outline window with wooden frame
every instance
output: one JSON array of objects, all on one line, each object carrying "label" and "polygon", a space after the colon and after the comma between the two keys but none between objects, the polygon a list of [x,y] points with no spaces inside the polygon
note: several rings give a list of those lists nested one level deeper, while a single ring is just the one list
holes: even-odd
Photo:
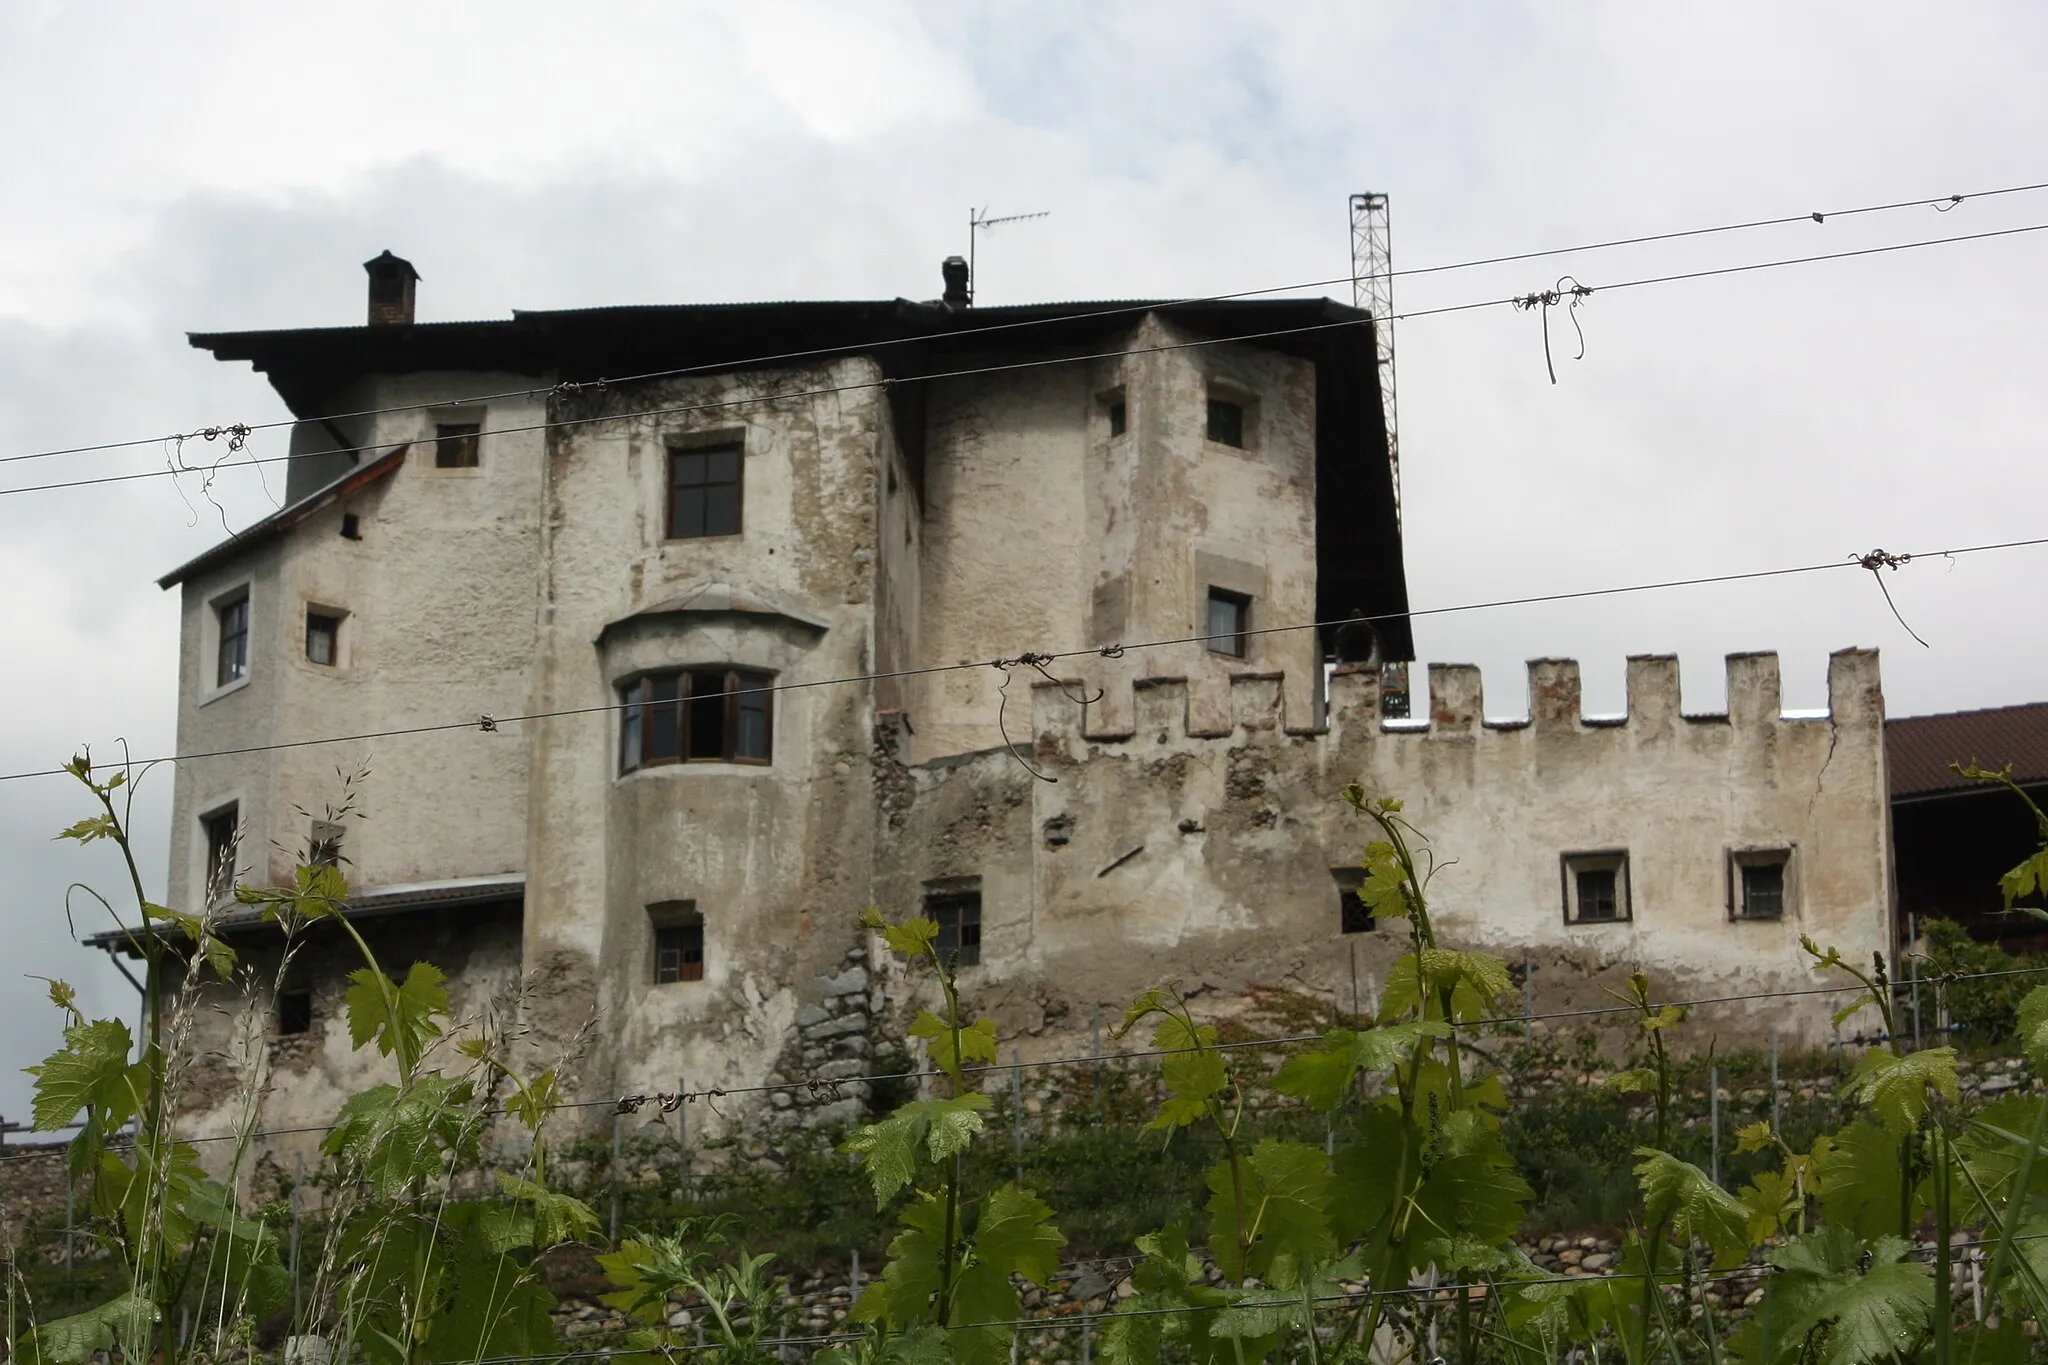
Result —
[{"label": "window with wooden frame", "polygon": [[654,984],[666,984],[701,981],[704,976],[704,940],[703,921],[693,901],[672,901],[649,906],[648,911],[653,934]]},{"label": "window with wooden frame", "polygon": [[1568,924],[1597,924],[1626,922],[1632,919],[1628,854],[1621,849],[1593,852],[1564,854],[1561,859],[1565,919]]},{"label": "window with wooden frame", "polygon": [[669,449],[666,537],[673,540],[740,534],[741,526],[743,449],[737,444],[705,448],[673,448]]},{"label": "window with wooden frame", "polygon": [[1206,614],[1206,647],[1210,652],[1239,658],[1247,657],[1248,637],[1251,600],[1249,596],[1211,586],[1208,590]]},{"label": "window with wooden frame", "polygon": [[332,667],[338,664],[342,618],[339,613],[309,609],[306,618],[305,653],[309,662],[319,665]]},{"label": "window with wooden frame", "polygon": [[925,915],[939,926],[934,944],[939,956],[954,967],[978,965],[981,957],[981,894],[978,890],[934,893],[928,894],[925,901]]},{"label": "window with wooden frame", "polygon": [[1211,442],[1242,449],[1246,444],[1245,405],[1235,399],[1212,396],[1207,399],[1206,439]]},{"label": "window with wooden frame", "polygon": [[1792,901],[1791,850],[1787,849],[1735,850],[1730,854],[1729,883],[1731,919],[1774,922],[1784,919]]},{"label": "window with wooden frame", "polygon": [[758,671],[718,668],[646,674],[622,688],[621,772],[659,765],[706,762],[768,764],[772,757],[772,675]]},{"label": "window with wooden frame", "polygon": [[218,635],[215,687],[223,687],[247,677],[249,660],[250,618],[250,599],[247,591],[235,595],[214,605]]},{"label": "window with wooden frame", "polygon": [[480,444],[481,422],[473,420],[452,420],[435,423],[435,467],[443,469],[480,468]]}]

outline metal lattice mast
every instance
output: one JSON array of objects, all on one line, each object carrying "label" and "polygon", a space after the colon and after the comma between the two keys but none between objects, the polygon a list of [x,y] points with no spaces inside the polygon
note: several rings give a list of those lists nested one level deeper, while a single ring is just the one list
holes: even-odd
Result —
[{"label": "metal lattice mast", "polygon": [[1397,428],[1395,348],[1392,319],[1393,285],[1388,195],[1368,192],[1349,197],[1354,306],[1372,315],[1385,423],[1386,444],[1397,523],[1400,519],[1400,469]]}]

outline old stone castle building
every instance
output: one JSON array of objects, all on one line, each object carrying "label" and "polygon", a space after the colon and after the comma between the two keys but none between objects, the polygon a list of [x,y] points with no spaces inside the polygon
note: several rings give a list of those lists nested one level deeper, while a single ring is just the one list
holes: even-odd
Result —
[{"label": "old stone castle building", "polygon": [[[1835,655],[1826,718],[1782,717],[1773,655],[1731,658],[1727,715],[1682,715],[1675,659],[1631,660],[1627,717],[1582,717],[1575,663],[1532,663],[1529,721],[1486,721],[1475,669],[1418,670],[1415,721],[1383,714],[1380,663],[1413,657],[1369,319],[1325,300],[972,308],[957,270],[945,300],[613,308],[432,325],[413,321],[414,270],[388,253],[372,263],[368,326],[194,336],[194,345],[262,370],[297,416],[285,508],[163,578],[183,594],[179,751],[229,753],[178,767],[170,896],[192,906],[235,879],[280,883],[310,850],[344,860],[356,917],[391,966],[420,956],[448,969],[464,1010],[522,979],[541,1036],[594,1030],[579,1082],[591,1094],[861,1073],[899,983],[865,960],[860,910],[930,911],[961,958],[968,992],[1026,1057],[1071,1046],[1143,987],[1174,979],[1225,1007],[1251,982],[1367,1004],[1402,941],[1345,898],[1366,831],[1337,797],[1347,782],[1403,796],[1451,865],[1434,884],[1445,936],[1531,963],[1544,1007],[1584,999],[1639,964],[1672,993],[1722,994],[1811,984],[1795,945],[1802,931],[1863,957],[1889,942],[1883,710],[1874,654]],[[265,1122],[320,1122],[363,1078],[341,1020],[343,954],[305,953],[266,1009],[278,1068]],[[1725,1009],[1713,1029],[1826,1032],[1824,1001]],[[355,817],[329,822],[339,772],[369,767]],[[259,960],[275,929],[247,927],[240,938]],[[1288,629],[1366,616],[1378,630]]]}]

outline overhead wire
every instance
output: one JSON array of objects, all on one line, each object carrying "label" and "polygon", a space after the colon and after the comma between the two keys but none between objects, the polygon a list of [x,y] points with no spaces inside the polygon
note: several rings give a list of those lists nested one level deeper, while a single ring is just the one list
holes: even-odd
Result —
[{"label": "overhead wire", "polygon": [[[700,403],[667,405],[628,412],[561,418],[494,428],[482,434],[493,437],[602,423],[716,411],[938,381],[1113,360],[1214,346],[1273,340],[1505,306],[1526,306],[1526,293],[1389,314],[1385,319],[1362,317],[1084,354],[1052,357],[823,386]],[[1586,294],[1673,283],[2023,235],[2048,230],[2048,222],[2010,228],[1760,262],[1671,273],[1582,288]],[[172,465],[162,468],[0,488],[0,497],[127,482],[203,471]],[[252,467],[288,461],[293,455],[251,457],[238,464]],[[470,440],[470,432],[457,436],[420,438],[410,444],[431,446],[442,440]],[[187,439],[187,433],[143,443]],[[880,343],[859,349],[875,350]]]},{"label": "overhead wire", "polygon": [[[587,386],[625,384],[836,355],[856,354],[877,347],[974,338],[1017,330],[1154,309],[1239,300],[1353,282],[1362,277],[1347,275],[1281,285],[1164,300],[979,326],[965,331],[953,329],[911,335],[882,342],[806,348],[588,381]],[[1386,278],[1408,278],[1565,255],[1801,223],[1825,224],[1826,220],[1925,207],[1945,211],[1972,200],[2048,190],[2048,181],[1971,192],[1891,201],[1839,210],[1814,211],[1500,255],[1389,271]],[[425,402],[385,406],[270,422],[210,428],[247,434],[307,422],[333,422],[529,396],[549,389],[523,388]],[[206,433],[201,430],[0,456],[0,464],[153,445]]]},{"label": "overhead wire", "polygon": [[[1438,607],[1248,629],[1233,634],[1263,636],[1368,623],[1579,600],[1634,593],[1766,579],[1862,567],[1853,559],[1516,597]],[[646,703],[624,701],[509,715],[477,714],[464,719],[122,761],[126,766],[143,767],[433,733],[471,730],[496,734],[506,725],[620,712]],[[1189,635],[1129,643],[1122,642],[1043,653],[1025,652],[1013,657],[959,662],[772,684],[745,690],[774,693],[996,667],[1000,669],[1088,657],[1114,658],[1130,652],[1204,642],[1214,635]],[[2048,536],[1910,553],[1912,559],[1947,558],[2048,545]],[[0,783],[66,775],[69,768],[55,767],[0,774]]]}]

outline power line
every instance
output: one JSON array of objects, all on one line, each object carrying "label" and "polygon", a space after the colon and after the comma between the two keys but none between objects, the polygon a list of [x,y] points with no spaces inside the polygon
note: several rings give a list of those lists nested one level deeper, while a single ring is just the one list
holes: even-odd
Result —
[{"label": "power line", "polygon": [[[618,1115],[632,1115],[651,1105],[668,1114],[688,1104],[749,1095],[799,1091],[836,1096],[843,1086],[940,1078],[944,1071],[927,1070],[871,1074],[831,1079],[800,1078],[796,1080],[681,1092],[645,1092],[592,1100],[563,1102],[559,1109],[609,1108]],[[990,1076],[1014,1071],[1152,1060],[1186,1051],[1154,1048],[962,1067],[963,1075]],[[1669,1007],[1688,1009],[1712,1005],[1851,993],[1867,989],[1860,984],[1784,989],[1653,1003],[1647,1007],[1652,1012]],[[1463,1029],[1613,1014],[1640,1014],[1645,1008],[1628,1002],[1605,1007],[1492,1017],[1453,1023]],[[195,1144],[233,1142],[333,1132],[336,1125],[302,1125],[287,1128],[169,1138],[172,1142]],[[1277,1036],[1210,1044],[1211,1051],[1238,1051],[1323,1042],[1324,1033]],[[2048,965],[1952,974],[1923,980],[1949,984],[2048,973]],[[0,1156],[0,1163],[44,1159],[55,1153],[47,1151]]]},{"label": "power line", "polygon": [[[493,429],[486,435],[501,436],[591,424],[714,411],[877,389],[885,391],[900,385],[1111,360],[1212,346],[1273,340],[1373,325],[1376,320],[1365,317],[1072,356],[1055,357],[810,388],[704,403],[665,406],[632,412],[552,420]],[[1584,294],[1687,281],[2028,234],[2048,230],[2048,222],[1998,230],[1633,279],[1581,290]],[[204,471],[190,467],[170,467],[0,489],[1,496],[119,483]],[[1524,294],[1396,313],[1379,322],[1405,321],[1503,306],[1526,306],[1537,296]],[[290,454],[246,459],[242,465],[257,466],[290,461]],[[422,438],[412,444],[433,445],[442,440],[469,440],[464,436]],[[187,433],[127,445],[192,438]],[[225,430],[246,434],[261,428],[244,426]],[[860,347],[864,350],[879,349],[879,344]],[[1163,306],[1149,303],[1144,311]]]},{"label": "power line", "polygon": [[[796,360],[858,353],[883,346],[964,339],[1078,320],[1148,311],[1157,308],[1229,301],[1356,282],[1349,275],[1287,284],[994,324],[965,331],[927,332],[876,343],[798,349],[724,362],[668,369],[593,381],[597,385],[626,384]],[[1924,207],[1946,212],[1966,201],[2048,190],[2048,181],[1973,192],[1886,202],[1840,210],[1816,211],[1630,237],[1391,271],[1388,278],[1414,277],[1585,252],[1802,223],[1824,224],[1825,220]],[[330,422],[529,396],[545,390],[519,389],[411,404],[403,404],[258,424],[240,424],[211,430],[234,430],[245,434],[308,422]],[[1,456],[0,464],[145,446],[205,435],[204,430]]]},{"label": "power line", "polygon": [[[1270,635],[1329,628],[1360,622],[1375,622],[1604,597],[1623,594],[1747,581],[1862,567],[1854,558],[1801,565],[1519,597],[1377,615],[1258,628],[1237,633],[1248,635]],[[502,716],[480,714],[467,719],[163,756],[144,760],[124,760],[125,765],[142,767],[432,733],[472,730],[492,734],[511,724],[619,712],[643,703],[621,702]],[[1195,635],[1043,653],[1026,651],[1014,657],[936,665],[767,685],[745,690],[774,693],[987,668],[1003,671],[1086,657],[1114,658],[1129,652],[1204,642],[1215,636]],[[2048,545],[2048,536],[1906,554],[1899,559],[1953,558],[1971,554]],[[0,782],[67,775],[67,767],[0,773]]]}]

